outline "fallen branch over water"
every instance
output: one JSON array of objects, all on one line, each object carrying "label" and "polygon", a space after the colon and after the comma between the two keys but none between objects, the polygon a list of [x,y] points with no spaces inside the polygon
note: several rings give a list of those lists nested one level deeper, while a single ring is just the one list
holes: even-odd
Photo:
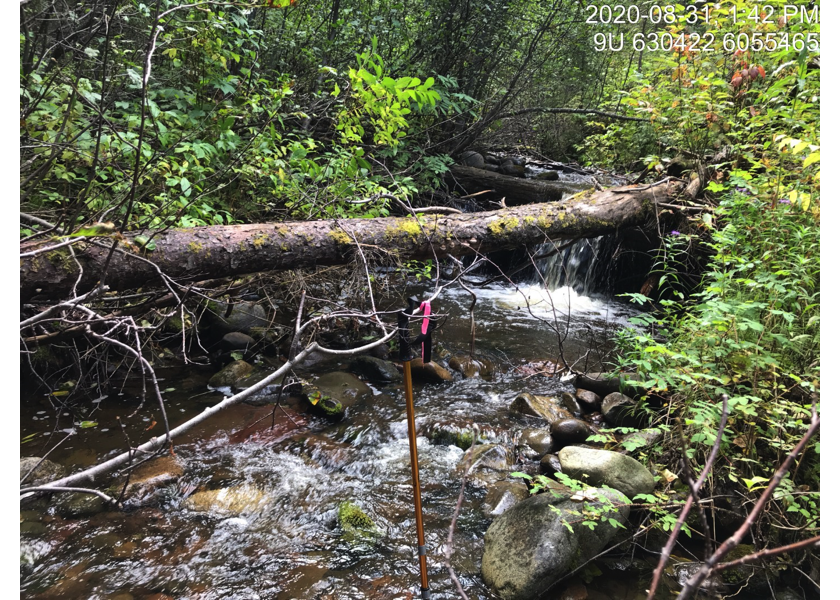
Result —
[{"label": "fallen branch over water", "polygon": [[[612,232],[620,228],[643,225],[652,217],[654,204],[675,198],[684,186],[676,181],[628,195],[626,187],[584,192],[563,201],[533,204],[493,211],[445,216],[422,216],[403,218],[347,219],[205,227],[169,230],[153,237],[155,251],[137,254],[140,250],[113,253],[103,283],[113,290],[140,288],[159,281],[161,272],[181,283],[217,277],[341,264],[352,261],[358,245],[374,247],[404,259],[427,259],[439,252],[456,256],[544,242],[548,239],[592,237]],[[20,301],[25,302],[36,296],[43,300],[68,298],[75,286],[76,294],[83,294],[98,284],[111,247],[87,241],[73,245],[74,255],[65,248],[23,257],[20,261]],[[21,252],[31,253],[56,241],[21,243]]]}]

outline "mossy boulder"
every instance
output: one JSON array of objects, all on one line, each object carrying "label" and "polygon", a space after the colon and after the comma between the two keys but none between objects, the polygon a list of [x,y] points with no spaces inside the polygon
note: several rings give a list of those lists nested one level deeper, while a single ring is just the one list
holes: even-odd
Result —
[{"label": "mossy boulder", "polygon": [[377,528],[373,519],[356,504],[349,501],[344,501],[339,505],[338,514],[338,526],[341,531],[341,538],[345,541],[352,544],[363,543],[372,543],[378,540],[382,536],[382,532]]}]

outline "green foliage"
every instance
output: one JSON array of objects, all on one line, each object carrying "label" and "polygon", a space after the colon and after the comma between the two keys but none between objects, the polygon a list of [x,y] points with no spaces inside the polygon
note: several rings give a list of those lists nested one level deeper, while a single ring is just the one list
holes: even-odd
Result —
[{"label": "green foliage", "polygon": [[[709,53],[681,51],[649,57],[651,67],[621,101],[648,115],[663,147],[703,158],[728,147],[725,162],[710,166],[716,171],[706,190],[713,203],[708,212],[691,218],[686,231],[664,231],[654,268],[659,289],[659,309],[632,319],[634,327],[618,334],[617,369],[637,371],[648,394],[644,399],[668,397],[669,418],[681,421],[688,446],[688,455],[698,472],[715,440],[721,415],[720,396],[728,394],[730,412],[712,487],[726,480],[754,498],[804,433],[820,389],[819,74],[808,67],[809,53],[791,48],[759,53],[731,51],[719,47]],[[795,482],[786,478],[785,489],[807,490],[796,495],[777,493],[775,520],[792,529],[812,526],[819,516],[814,504],[819,484],[818,467],[797,469]],[[733,3],[712,10],[718,39],[731,32],[789,35],[820,29],[815,24],[769,22],[734,25],[725,18]],[[673,34],[690,30],[685,22],[674,25]],[[648,298],[635,293],[630,299],[647,305]],[[672,453],[652,457],[672,462]],[[651,157],[651,164],[657,168],[661,157]],[[699,280],[686,276],[701,271]]]},{"label": "green foliage", "polygon": [[[343,144],[362,143],[365,133],[365,122],[369,122],[373,132],[373,143],[379,145],[394,146],[407,135],[408,122],[406,117],[412,113],[412,104],[417,111],[427,107],[433,108],[440,95],[431,89],[435,80],[429,76],[424,83],[418,77],[402,77],[396,80],[385,74],[383,58],[376,53],[377,39],[373,37],[373,50],[357,55],[358,69],[349,69],[350,96],[345,102],[344,108],[338,112],[336,127]],[[336,83],[332,96],[340,96],[341,90]]]},{"label": "green foliage", "polygon": [[[357,65],[340,76],[337,68],[321,67],[313,98],[292,74],[279,72],[262,62],[274,60],[266,51],[265,30],[273,21],[255,19],[253,11],[234,6],[195,7],[163,2],[160,10],[171,9],[178,18],[161,24],[145,5],[121,14],[122,27],[90,39],[74,61],[27,60],[38,37],[30,32],[21,35],[21,133],[23,174],[21,199],[26,209],[61,215],[65,230],[106,218],[129,228],[192,227],[264,219],[387,216],[387,202],[377,196],[387,192],[405,199],[441,179],[449,160],[426,152],[419,143],[409,141],[421,121],[438,118],[434,108],[439,98],[432,78],[388,77],[385,60],[374,49],[357,55]],[[335,122],[336,140],[317,135],[308,128],[313,119]],[[147,63],[143,39],[156,30],[154,53]],[[339,91],[337,99],[320,90],[327,83]],[[393,176],[387,163],[401,163],[401,172]]]},{"label": "green foliage", "polygon": [[[574,533],[571,523],[579,523],[593,531],[598,522],[605,522],[615,528],[625,528],[625,526],[612,515],[617,514],[619,506],[596,488],[560,472],[555,473],[556,481],[542,474],[535,477],[519,472],[513,472],[511,476],[525,479],[529,481],[531,494],[547,491],[557,497],[567,495],[557,489],[557,482],[574,492],[570,497],[573,502],[580,503],[580,510],[565,509],[565,512],[552,505],[551,509],[563,518],[563,524],[570,532]],[[569,514],[578,518],[571,522],[566,518]]]}]

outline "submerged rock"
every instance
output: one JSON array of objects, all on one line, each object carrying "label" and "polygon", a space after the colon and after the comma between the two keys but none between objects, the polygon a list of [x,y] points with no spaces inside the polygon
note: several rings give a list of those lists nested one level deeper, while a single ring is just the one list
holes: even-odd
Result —
[{"label": "submerged rock", "polygon": [[[164,456],[140,465],[132,472],[126,490],[126,498],[136,502],[143,502],[153,496],[161,488],[177,481],[185,473],[175,457],[169,456]],[[117,484],[118,488],[115,493],[119,493],[124,483],[124,477],[118,479]]]},{"label": "submerged rock", "polygon": [[187,508],[199,512],[210,512],[226,514],[238,514],[254,512],[258,511],[268,503],[270,499],[259,489],[248,484],[226,488],[201,491],[187,498],[184,503]]},{"label": "submerged rock", "polygon": [[395,365],[389,361],[371,356],[358,356],[353,359],[350,364],[350,368],[353,372],[363,376],[372,381],[383,382],[397,382],[402,380],[402,375]]},{"label": "submerged rock", "polygon": [[255,368],[244,360],[237,360],[227,365],[220,371],[213,375],[208,382],[209,386],[214,388],[225,387],[229,387],[234,385],[239,381],[249,376]]},{"label": "submerged rock", "polygon": [[572,492],[558,493],[543,493],[518,502],[493,522],[486,533],[481,571],[483,579],[505,600],[531,600],[538,597],[558,580],[603,549],[615,535],[617,528],[607,521],[597,521],[592,530],[581,521],[580,510],[603,512],[606,518],[624,522],[629,511],[626,497],[614,490],[596,489],[592,496],[596,500],[585,502],[572,501]]},{"label": "submerged rock", "polygon": [[619,491],[632,499],[638,494],[649,494],[653,491],[655,484],[653,476],[641,463],[629,456],[611,451],[570,446],[561,450],[558,455],[564,473],[573,478],[594,486],[606,485]]},{"label": "submerged rock", "polygon": [[55,507],[56,511],[60,516],[68,519],[89,517],[105,510],[106,506],[106,502],[98,496],[91,494],[70,492],[72,493],[61,493],[56,496]]},{"label": "submerged rock", "polygon": [[492,377],[494,369],[492,364],[488,361],[484,359],[472,359],[468,356],[455,356],[450,359],[448,364],[451,369],[461,374],[467,378],[479,377],[486,378]]},{"label": "submerged rock", "polygon": [[354,405],[361,400],[371,395],[371,391],[368,385],[352,374],[341,371],[334,371],[318,377],[310,387],[316,389],[321,392],[324,396],[332,398],[338,401],[346,408]]},{"label": "submerged rock", "polygon": [[[744,564],[713,574],[701,584],[700,590],[720,594],[735,594],[741,591],[756,594],[767,591],[768,585],[778,579],[778,571],[754,562],[753,564]],[[703,563],[699,562],[678,560],[666,569],[665,573],[674,579],[680,589],[701,569]],[[741,544],[733,548],[726,556],[725,561],[733,561],[756,552],[758,548],[747,544]],[[776,592],[777,599],[780,593]]]},{"label": "submerged rock", "polygon": [[412,379],[419,382],[432,383],[440,383],[452,380],[452,374],[446,369],[433,361],[424,364],[421,358],[415,358],[410,363]]},{"label": "submerged rock", "polygon": [[511,464],[510,454],[506,448],[497,444],[482,444],[474,447],[465,453],[458,465],[457,472],[461,474],[466,472],[472,481],[480,485],[488,485],[504,479],[507,475]]}]

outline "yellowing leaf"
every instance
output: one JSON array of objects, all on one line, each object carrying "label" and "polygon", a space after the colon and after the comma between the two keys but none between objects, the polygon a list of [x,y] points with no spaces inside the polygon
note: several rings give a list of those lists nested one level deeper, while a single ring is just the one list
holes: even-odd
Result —
[{"label": "yellowing leaf", "polygon": [[804,150],[808,148],[809,146],[808,142],[801,141],[793,147],[793,154],[797,154]]},{"label": "yellowing leaf", "polygon": [[803,167],[807,167],[815,162],[820,162],[820,151],[816,151],[811,153],[803,162]]}]

